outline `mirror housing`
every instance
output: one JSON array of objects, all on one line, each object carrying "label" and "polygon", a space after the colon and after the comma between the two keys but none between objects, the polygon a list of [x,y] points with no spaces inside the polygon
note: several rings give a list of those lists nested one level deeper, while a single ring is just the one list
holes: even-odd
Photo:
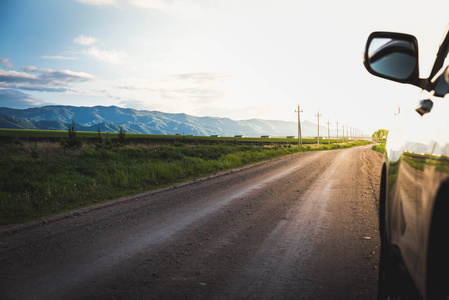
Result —
[{"label": "mirror housing", "polygon": [[444,72],[437,77],[433,83],[432,88],[434,91],[434,96],[440,97],[444,97],[445,95],[449,93],[449,67],[447,67]]},{"label": "mirror housing", "polygon": [[447,67],[444,73],[444,78],[447,84],[449,84],[449,67]]},{"label": "mirror housing", "polygon": [[411,84],[422,88],[419,76],[418,51],[418,43],[416,38],[412,35],[389,32],[373,32],[369,37],[367,41],[364,56],[364,64],[368,72],[376,76],[398,82]]}]

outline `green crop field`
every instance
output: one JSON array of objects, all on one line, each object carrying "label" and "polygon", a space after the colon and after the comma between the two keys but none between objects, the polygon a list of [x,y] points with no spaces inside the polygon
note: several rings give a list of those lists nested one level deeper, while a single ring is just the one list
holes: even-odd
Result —
[{"label": "green crop field", "polygon": [[[67,131],[53,130],[41,130],[19,129],[0,129],[0,136],[11,137],[16,137],[20,138],[29,137],[52,138],[58,138],[67,137]],[[78,137],[83,138],[94,138],[97,136],[97,132],[87,132],[77,131]],[[116,137],[118,133],[110,133],[111,137]]]}]

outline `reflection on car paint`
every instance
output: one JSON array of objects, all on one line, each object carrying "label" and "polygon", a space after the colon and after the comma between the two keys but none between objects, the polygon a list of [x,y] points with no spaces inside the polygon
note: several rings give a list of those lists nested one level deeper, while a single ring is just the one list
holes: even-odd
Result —
[{"label": "reflection on car paint", "polygon": [[[398,129],[389,132],[385,155],[388,159],[388,176],[387,189],[389,194],[388,215],[390,226],[391,241],[409,269],[412,276],[416,276],[425,273],[428,233],[421,224],[428,221],[433,207],[429,207],[435,198],[438,191],[438,186],[449,178],[449,143],[447,143],[449,135],[449,105],[440,99],[435,101],[435,106],[430,114],[422,116],[412,110],[398,116]],[[417,277],[416,282],[422,282]]]}]

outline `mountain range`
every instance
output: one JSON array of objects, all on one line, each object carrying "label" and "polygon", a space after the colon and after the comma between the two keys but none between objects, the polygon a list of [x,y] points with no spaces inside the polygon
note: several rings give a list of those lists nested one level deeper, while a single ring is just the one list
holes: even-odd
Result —
[{"label": "mountain range", "polygon": [[[66,130],[74,119],[77,131],[97,131],[99,127],[101,132],[118,132],[121,126],[127,133],[170,134],[178,134],[202,136],[214,135],[225,136],[243,135],[248,136],[260,136],[264,135],[277,136],[296,136],[298,131],[296,122],[254,119],[236,121],[228,118],[208,117],[197,117],[181,113],[179,114],[166,113],[155,111],[138,110],[113,106],[80,107],[74,106],[45,106],[25,109],[17,109],[0,107],[0,128],[19,129]],[[305,120],[301,125],[302,136],[317,136],[317,125]],[[327,136],[327,127],[320,126],[320,136]]]}]

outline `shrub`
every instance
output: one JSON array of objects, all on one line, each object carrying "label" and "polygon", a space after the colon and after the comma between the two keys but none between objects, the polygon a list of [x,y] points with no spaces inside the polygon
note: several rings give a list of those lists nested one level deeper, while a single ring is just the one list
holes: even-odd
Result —
[{"label": "shrub", "polygon": [[66,139],[62,139],[61,141],[61,145],[64,149],[68,149],[72,150],[80,148],[82,144],[81,140],[76,136],[75,122],[76,121],[72,120],[72,124],[68,126],[68,138]]},{"label": "shrub", "polygon": [[120,126],[120,129],[118,135],[118,143],[123,145],[126,144],[126,138],[125,134],[126,135],[125,131],[124,131],[122,126]]}]

